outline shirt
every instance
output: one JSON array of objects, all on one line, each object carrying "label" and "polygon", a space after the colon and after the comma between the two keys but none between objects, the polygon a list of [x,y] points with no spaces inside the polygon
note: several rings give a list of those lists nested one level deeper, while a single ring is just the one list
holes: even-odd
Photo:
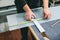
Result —
[{"label": "shirt", "polygon": [[36,8],[42,6],[42,0],[41,1],[39,0],[15,0],[15,3],[17,10],[18,13],[24,11],[23,8],[25,4],[29,4],[28,5],[32,10],[32,8]]}]

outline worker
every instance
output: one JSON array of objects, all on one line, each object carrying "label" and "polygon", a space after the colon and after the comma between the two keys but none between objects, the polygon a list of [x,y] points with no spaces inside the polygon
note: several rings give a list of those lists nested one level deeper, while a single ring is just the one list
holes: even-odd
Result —
[{"label": "worker", "polygon": [[[48,7],[49,0],[15,0],[15,3],[17,10],[18,13],[26,11],[24,12],[26,12],[25,17],[26,20],[31,20],[31,16],[34,16],[32,17],[36,18],[36,16],[32,11],[31,9],[36,8],[42,6],[42,1],[43,3],[43,18],[50,18],[51,14],[50,15],[50,11]],[[22,29],[21,29],[23,37],[22,35],[22,38],[25,40],[27,40],[26,36],[27,38],[27,32],[28,28],[24,28]]]},{"label": "worker", "polygon": [[[50,18],[51,14],[49,9],[48,6],[49,0],[15,0],[15,4],[17,9],[17,13],[25,12],[25,19],[27,20],[31,20],[31,16],[33,16],[35,19],[36,17],[37,16],[33,13],[31,9],[43,6],[43,18]],[[0,34],[0,40],[27,40],[28,35],[30,38],[31,34],[30,36],[30,29],[29,32],[27,27],[25,28],[19,29],[7,32],[3,33]],[[31,38],[30,40],[32,40]],[[42,5],[42,3],[43,3],[43,4]],[[22,36],[22,37],[21,38],[21,36]],[[29,39],[28,38],[28,40],[29,40]]]}]

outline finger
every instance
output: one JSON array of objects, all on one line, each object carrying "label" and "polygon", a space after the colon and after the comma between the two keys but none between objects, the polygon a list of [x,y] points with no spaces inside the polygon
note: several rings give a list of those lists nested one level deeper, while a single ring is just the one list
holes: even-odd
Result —
[{"label": "finger", "polygon": [[51,16],[51,15],[49,11],[47,15],[48,16],[48,20]]},{"label": "finger", "polygon": [[51,15],[49,12],[48,16],[48,20],[51,16]]},{"label": "finger", "polygon": [[46,12],[44,18],[47,19],[48,18],[48,14],[47,16]]},{"label": "finger", "polygon": [[28,18],[28,20],[31,20],[31,15],[29,15]]},{"label": "finger", "polygon": [[43,12],[43,19],[45,15]]},{"label": "finger", "polygon": [[35,14],[31,15],[35,18],[33,19],[36,19],[36,15]]},{"label": "finger", "polygon": [[27,20],[31,20],[29,18],[29,15],[25,15],[25,19]]},{"label": "finger", "polygon": [[48,15],[44,13],[43,14],[43,18],[46,19],[48,18]]},{"label": "finger", "polygon": [[48,13],[48,18],[49,20],[50,16]]}]

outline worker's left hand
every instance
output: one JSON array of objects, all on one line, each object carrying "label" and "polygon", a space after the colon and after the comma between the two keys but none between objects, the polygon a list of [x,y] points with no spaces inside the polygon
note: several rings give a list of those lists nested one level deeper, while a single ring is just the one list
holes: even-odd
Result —
[{"label": "worker's left hand", "polygon": [[52,16],[51,15],[49,8],[43,8],[43,17],[44,19],[48,19]]}]

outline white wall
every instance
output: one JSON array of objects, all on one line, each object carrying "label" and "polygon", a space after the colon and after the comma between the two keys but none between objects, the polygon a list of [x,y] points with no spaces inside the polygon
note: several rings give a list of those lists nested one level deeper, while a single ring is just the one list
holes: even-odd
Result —
[{"label": "white wall", "polygon": [[11,5],[14,5],[14,0],[0,0],[0,7]]}]

